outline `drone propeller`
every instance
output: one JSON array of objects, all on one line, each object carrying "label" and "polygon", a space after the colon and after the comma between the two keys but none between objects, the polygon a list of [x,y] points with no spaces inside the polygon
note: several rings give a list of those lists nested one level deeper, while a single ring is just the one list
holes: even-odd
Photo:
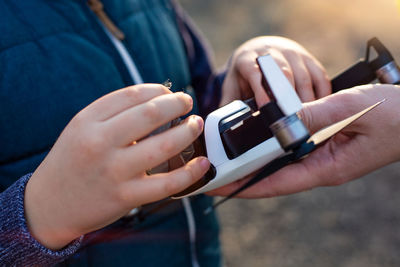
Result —
[{"label": "drone propeller", "polygon": [[384,102],[387,99],[383,99],[375,104],[363,110],[358,113],[325,128],[317,132],[313,135],[307,140],[307,143],[313,142],[316,146],[322,143],[328,139],[359,118],[368,112]]}]

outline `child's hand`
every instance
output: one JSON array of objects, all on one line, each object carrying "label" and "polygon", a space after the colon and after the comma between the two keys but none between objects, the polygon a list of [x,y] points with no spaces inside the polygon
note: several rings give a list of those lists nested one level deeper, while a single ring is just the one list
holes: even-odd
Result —
[{"label": "child's hand", "polygon": [[246,99],[255,96],[258,106],[260,106],[268,102],[268,97],[261,83],[261,73],[256,62],[256,57],[270,53],[294,87],[303,102],[311,101],[325,96],[331,93],[331,88],[330,81],[323,67],[312,55],[296,42],[285,38],[279,37],[269,36],[267,37],[260,37],[249,40],[237,49],[234,54],[226,77],[223,86],[223,93],[220,105],[224,105],[236,99]]},{"label": "child's hand", "polygon": [[210,168],[207,158],[195,158],[184,166],[171,172],[148,176],[145,172],[174,156],[191,144],[200,134],[203,128],[203,120],[197,116],[191,116],[181,124],[158,135],[147,137],[156,128],[190,111],[192,107],[192,100],[190,96],[182,93],[172,93],[164,86],[152,84],[145,84],[122,89],[102,97],[77,114],[67,126],[45,159],[34,173],[27,185],[25,196],[25,210],[29,228],[34,237],[44,245],[53,249],[59,249],[81,235],[101,228],[117,220],[130,210],[143,204],[156,201],[183,190],[200,178]]}]

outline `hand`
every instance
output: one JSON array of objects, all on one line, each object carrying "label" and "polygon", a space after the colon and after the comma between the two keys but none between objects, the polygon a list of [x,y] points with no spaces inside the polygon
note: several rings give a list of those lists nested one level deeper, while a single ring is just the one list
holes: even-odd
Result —
[{"label": "hand", "polygon": [[261,83],[262,77],[258,66],[256,62],[257,57],[270,53],[294,87],[303,102],[307,102],[329,95],[331,91],[330,81],[323,67],[312,55],[296,42],[285,38],[279,37],[270,36],[254,38],[248,41],[238,48],[233,55],[229,70],[223,84],[221,106],[227,104],[236,99],[247,99],[254,95],[258,105],[261,106],[268,102],[268,97]]},{"label": "hand", "polygon": [[[317,149],[304,159],[293,164],[289,165],[241,193],[239,197],[251,198],[268,197],[290,194],[307,190],[320,186],[330,186],[339,185],[359,177],[388,164],[400,160],[400,99],[400,87],[391,85],[369,85],[346,90],[311,103],[306,104],[300,115],[312,133],[320,129],[348,117],[385,98],[385,102],[344,129]],[[245,179],[220,188],[209,193],[213,195],[226,195],[241,186],[247,180]]]},{"label": "hand", "polygon": [[152,131],[170,121],[189,112],[193,102],[190,96],[182,93],[172,93],[161,85],[147,84],[129,87],[104,96],[88,106],[74,117],[64,130],[52,149],[28,182],[25,194],[25,210],[29,228],[34,237],[44,245],[52,249],[59,249],[83,234],[99,229],[115,221],[132,209],[143,204],[159,200],[183,190],[203,176],[210,166],[208,160],[203,157],[194,159],[182,167],[171,172],[147,176],[146,170],[156,166],[177,154],[191,144],[201,133],[203,126],[202,118],[192,115],[181,124],[158,135],[147,137]]}]

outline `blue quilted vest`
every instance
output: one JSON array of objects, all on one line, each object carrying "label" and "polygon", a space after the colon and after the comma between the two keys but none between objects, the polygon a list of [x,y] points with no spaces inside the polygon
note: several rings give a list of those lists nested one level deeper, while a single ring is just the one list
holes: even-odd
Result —
[{"label": "blue quilted vest", "polygon": [[[0,190],[2,191],[24,174],[34,171],[46,155],[63,129],[75,114],[96,99],[112,91],[132,84],[131,78],[120,56],[94,14],[83,0],[0,0]],[[103,0],[104,7],[110,17],[125,34],[124,44],[137,66],[145,82],[161,83],[168,79],[172,80],[174,85],[173,90],[179,90],[190,85],[191,79],[184,44],[181,38],[171,3],[167,0]],[[60,265],[70,266],[191,266],[191,260],[188,229],[185,212],[179,205],[163,211],[142,223],[131,227],[116,240],[107,240],[86,246],[73,257]],[[194,199],[192,203],[197,226],[197,256],[201,266],[218,266],[220,262],[218,239],[218,227],[214,216],[202,216],[201,211],[211,203],[210,197],[201,196]]]}]

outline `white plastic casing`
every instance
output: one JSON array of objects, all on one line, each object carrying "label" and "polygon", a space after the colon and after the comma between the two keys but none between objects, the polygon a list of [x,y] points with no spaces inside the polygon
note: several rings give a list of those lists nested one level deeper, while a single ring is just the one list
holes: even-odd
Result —
[{"label": "white plastic casing", "polygon": [[264,166],[266,164],[284,153],[277,140],[273,137],[265,141],[230,161],[225,152],[219,131],[219,122],[224,118],[248,106],[244,102],[237,100],[209,114],[205,122],[205,136],[207,153],[209,161],[216,167],[216,177],[207,184],[199,189],[189,194],[181,197],[185,197],[209,191],[235,181],[248,175]]},{"label": "white plastic casing", "polygon": [[257,60],[263,75],[266,79],[269,85],[269,89],[271,90],[274,97],[278,105],[283,113],[287,116],[291,115],[297,112],[302,109],[302,104],[294,89],[284,74],[276,63],[273,59],[271,55],[267,54],[268,55],[258,57]]},{"label": "white plastic casing", "polygon": [[[205,122],[205,139],[208,158],[216,169],[216,177],[202,187],[182,197],[185,197],[209,191],[245,177],[250,174],[258,170],[268,163],[277,158],[285,153],[276,138],[272,137],[233,159],[229,159],[226,154],[219,131],[219,124],[221,120],[247,107],[243,101],[237,100],[229,104],[216,110],[209,114]],[[286,115],[291,115],[302,109],[301,102],[292,86],[270,55],[266,55],[258,58],[259,65],[263,74],[267,80],[272,91],[279,106]]]}]

